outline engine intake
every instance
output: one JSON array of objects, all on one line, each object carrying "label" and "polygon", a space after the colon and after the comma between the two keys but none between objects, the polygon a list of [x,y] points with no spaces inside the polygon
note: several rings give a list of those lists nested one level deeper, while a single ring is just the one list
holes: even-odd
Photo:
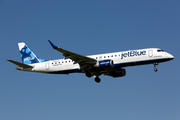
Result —
[{"label": "engine intake", "polygon": [[103,68],[110,68],[111,66],[111,69],[114,65],[114,64],[113,60],[101,60],[103,61],[98,61],[94,66],[94,67]]}]

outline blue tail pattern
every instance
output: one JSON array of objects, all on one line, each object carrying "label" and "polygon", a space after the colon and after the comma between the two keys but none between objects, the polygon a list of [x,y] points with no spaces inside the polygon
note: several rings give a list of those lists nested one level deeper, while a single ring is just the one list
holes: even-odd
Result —
[{"label": "blue tail pattern", "polygon": [[18,43],[19,48],[22,60],[23,63],[25,64],[29,64],[38,63],[46,61],[47,60],[40,59],[29,49],[25,43]]}]

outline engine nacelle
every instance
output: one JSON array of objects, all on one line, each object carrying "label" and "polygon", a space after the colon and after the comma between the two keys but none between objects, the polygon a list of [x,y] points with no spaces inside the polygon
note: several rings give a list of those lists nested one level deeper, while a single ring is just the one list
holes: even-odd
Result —
[{"label": "engine nacelle", "polygon": [[114,77],[122,77],[126,75],[126,70],[124,69],[121,69],[117,70],[109,72],[109,74],[107,75]]},{"label": "engine nacelle", "polygon": [[98,61],[94,66],[94,67],[103,68],[111,68],[115,65],[114,64],[113,60],[101,60],[103,61]]}]

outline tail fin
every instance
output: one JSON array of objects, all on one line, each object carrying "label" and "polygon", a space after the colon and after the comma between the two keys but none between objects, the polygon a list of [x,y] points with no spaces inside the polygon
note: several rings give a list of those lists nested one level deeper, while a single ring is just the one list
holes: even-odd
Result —
[{"label": "tail fin", "polygon": [[22,43],[18,43],[19,49],[21,55],[22,61],[25,65],[26,64],[38,63],[46,61],[47,60],[40,59],[32,52],[24,42],[20,42]]}]

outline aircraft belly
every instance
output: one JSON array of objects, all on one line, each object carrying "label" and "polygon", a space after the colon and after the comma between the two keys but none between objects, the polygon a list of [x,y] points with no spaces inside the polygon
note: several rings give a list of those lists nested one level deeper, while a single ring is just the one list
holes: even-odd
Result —
[{"label": "aircraft belly", "polygon": [[75,72],[78,72],[82,71],[79,69],[79,65],[78,64],[72,65],[74,64],[69,64],[63,63],[65,64],[51,66],[51,70],[50,68],[47,72],[51,74],[67,74]]}]

